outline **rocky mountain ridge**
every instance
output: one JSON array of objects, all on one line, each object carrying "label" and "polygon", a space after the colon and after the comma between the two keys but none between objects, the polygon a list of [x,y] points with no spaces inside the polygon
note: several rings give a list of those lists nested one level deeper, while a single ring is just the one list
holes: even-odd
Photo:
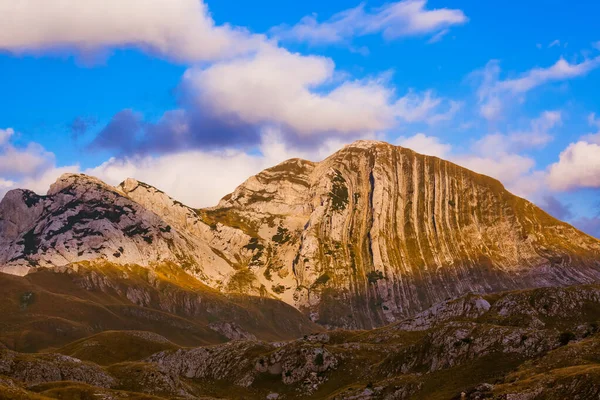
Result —
[{"label": "rocky mountain ridge", "polygon": [[446,161],[380,142],[358,141],[318,163],[293,158],[253,176],[211,208],[196,210],[181,204],[156,188],[129,178],[115,189],[87,175],[64,175],[44,197],[25,190],[10,191],[0,204],[0,270],[23,275],[33,268],[60,266],[87,260],[101,259],[115,264],[135,264],[151,268],[172,261],[206,285],[224,293],[240,293],[278,298],[302,311],[314,321],[328,327],[367,328],[388,324],[415,314],[443,300],[469,293],[486,293],[523,288],[593,283],[600,280],[600,242],[553,218],[529,202],[508,193],[499,182]]}]

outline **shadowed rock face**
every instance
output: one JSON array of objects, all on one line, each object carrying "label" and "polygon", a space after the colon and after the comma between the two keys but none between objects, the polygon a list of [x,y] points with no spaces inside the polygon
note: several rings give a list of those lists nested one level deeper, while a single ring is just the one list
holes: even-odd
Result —
[{"label": "shadowed rock face", "polygon": [[[115,189],[87,177],[69,176],[61,178],[45,198],[25,191],[10,192],[0,206],[0,263],[5,271],[25,273],[31,265],[61,265],[85,259],[102,258],[118,263],[134,263],[148,266],[164,260],[174,261],[209,286],[225,292],[238,292],[273,296],[297,307],[322,325],[352,328],[368,328],[383,325],[415,314],[440,301],[470,292],[484,293],[530,287],[559,286],[599,281],[600,277],[600,242],[553,218],[529,202],[507,192],[499,182],[446,161],[380,142],[358,141],[319,163],[292,159],[250,178],[213,208],[194,211],[158,190],[135,180],[128,180]],[[120,247],[126,251],[116,256]]]}]

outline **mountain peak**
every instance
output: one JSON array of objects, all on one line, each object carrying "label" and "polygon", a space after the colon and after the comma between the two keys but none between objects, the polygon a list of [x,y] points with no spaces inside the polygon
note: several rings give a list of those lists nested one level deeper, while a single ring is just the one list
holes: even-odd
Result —
[{"label": "mountain peak", "polygon": [[357,140],[345,146],[344,148],[355,148],[368,149],[379,146],[394,146],[391,144],[383,141],[371,140],[364,140],[360,139],[362,140]]},{"label": "mountain peak", "polygon": [[79,173],[63,173],[50,187],[47,194],[51,196],[63,191],[68,188],[72,187],[76,187],[84,191],[91,188],[115,191],[115,188],[107,184],[101,180],[95,177]]}]

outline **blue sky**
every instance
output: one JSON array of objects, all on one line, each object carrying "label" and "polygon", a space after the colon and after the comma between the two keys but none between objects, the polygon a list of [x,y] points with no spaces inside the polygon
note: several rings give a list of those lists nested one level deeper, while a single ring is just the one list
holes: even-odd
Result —
[{"label": "blue sky", "polygon": [[270,1],[130,0],[126,5],[116,0],[62,1],[31,0],[26,7],[0,0],[0,12],[6,22],[0,35],[0,193],[15,187],[28,187],[41,193],[64,171],[92,173],[114,184],[130,176],[150,182],[193,206],[210,206],[250,175],[288,157],[298,156],[318,160],[357,138],[384,140],[448,159],[499,179],[512,191],[531,200],[593,235],[600,236],[600,96],[600,31],[597,26],[600,2],[506,1],[499,5],[473,0],[439,0],[292,2]]}]

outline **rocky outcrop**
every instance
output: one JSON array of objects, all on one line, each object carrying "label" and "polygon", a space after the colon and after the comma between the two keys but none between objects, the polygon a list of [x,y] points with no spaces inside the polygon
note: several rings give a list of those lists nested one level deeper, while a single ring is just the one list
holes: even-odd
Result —
[{"label": "rocky outcrop", "polygon": [[145,265],[162,260],[166,256],[175,260],[187,257],[190,252],[184,238],[158,217],[113,188],[94,178],[82,175],[67,174],[62,176],[50,189],[47,196],[38,196],[30,192],[19,190],[12,191],[0,202],[0,241],[2,248],[0,252],[0,264],[4,266],[4,270],[26,273],[33,267],[49,267],[65,265],[75,261],[102,259],[114,262]]},{"label": "rocky outcrop", "polygon": [[47,382],[54,382],[63,380],[68,381],[84,382],[94,386],[108,388],[116,385],[116,380],[95,364],[83,362],[78,359],[63,355],[53,354],[25,355],[4,349],[0,349],[0,374],[28,384],[37,384]]},{"label": "rocky outcrop", "polygon": [[[0,204],[0,270],[23,275],[32,268],[70,264],[82,260],[102,259],[119,264],[132,263],[152,268],[159,263],[174,262],[203,283],[222,292],[250,294],[276,298],[294,306],[316,322],[328,327],[369,328],[399,321],[427,309],[432,305],[470,293],[482,294],[506,290],[591,283],[600,280],[600,242],[555,219],[527,201],[508,193],[500,182],[437,158],[421,155],[410,150],[375,141],[357,141],[318,163],[292,159],[250,178],[213,208],[198,210],[183,205],[156,188],[129,178],[115,189],[89,176],[63,175],[45,197],[25,191],[11,191]],[[421,314],[416,326],[428,327],[427,316]],[[483,304],[475,304],[471,310],[476,313]]]}]

